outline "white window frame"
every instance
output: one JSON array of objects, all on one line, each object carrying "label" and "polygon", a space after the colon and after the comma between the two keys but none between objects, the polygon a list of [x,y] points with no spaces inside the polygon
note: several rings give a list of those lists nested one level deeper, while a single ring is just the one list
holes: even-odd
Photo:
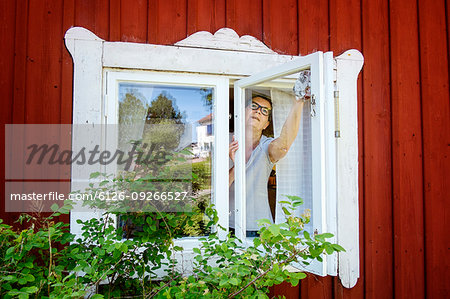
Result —
[{"label": "white window frame", "polygon": [[[231,81],[252,75],[293,60],[301,56],[278,55],[254,37],[246,36],[239,37],[232,29],[222,28],[213,35],[208,32],[198,32],[172,46],[113,42],[106,42],[84,28],[74,27],[67,31],[65,37],[66,46],[74,61],[73,105],[73,124],[101,124],[105,113],[104,70],[109,68],[132,71],[141,70],[159,72],[186,73],[228,77]],[[325,152],[325,163],[330,164],[335,159],[337,199],[334,205],[328,202],[324,209],[327,216],[327,223],[338,223],[336,232],[329,226],[336,235],[336,241],[348,251],[337,256],[339,262],[328,260],[328,266],[320,275],[335,274],[339,263],[339,275],[344,286],[351,287],[355,285],[359,276],[358,189],[357,95],[356,88],[357,77],[363,63],[363,56],[356,50],[351,50],[333,59],[333,68],[327,63],[323,76],[324,80],[332,79],[340,97],[340,102],[328,96],[334,91],[327,89],[328,101],[333,101],[339,109],[333,109],[327,104],[327,112],[337,113],[336,126],[325,118],[323,125],[327,133],[340,128],[341,138],[333,140],[337,148],[337,157]],[[79,190],[85,183],[78,178],[89,177],[89,173],[100,170],[95,167],[72,165],[72,190]],[[88,213],[71,212],[71,232],[77,234],[82,233],[76,220],[98,217],[100,212],[93,211]],[[228,141],[216,144],[216,150],[220,147],[222,152],[228,152]],[[73,151],[77,150],[78,133],[74,130],[72,140]],[[228,203],[228,190],[222,195],[218,193],[219,198]],[[228,215],[221,214],[219,221],[228,222]],[[325,179],[334,177],[333,171],[328,171]],[[329,52],[322,55],[328,60],[333,54]],[[320,189],[326,193],[330,185],[328,185]]]},{"label": "white window frame", "polygon": [[[228,145],[228,114],[219,113],[219,111],[228,111],[229,85],[229,81],[227,77],[193,74],[167,73],[163,73],[144,71],[132,71],[112,69],[104,69],[104,77],[106,81],[104,85],[105,105],[104,123],[108,125],[117,125],[119,112],[119,84],[124,82],[144,84],[185,87],[207,87],[213,89],[213,123],[214,149],[212,155],[212,179],[211,186],[213,191],[212,196],[212,200],[218,212],[219,220],[218,225],[225,227],[228,224],[225,221],[228,209],[228,202],[223,200],[219,200],[218,194],[228,194],[228,187],[221,183],[228,180],[228,152],[225,145]],[[182,246],[186,250],[191,251],[193,247],[199,247],[198,237],[186,237],[175,241],[176,246]],[[113,149],[117,148],[117,131],[106,135],[113,136],[113,140],[105,140],[109,147]],[[105,172],[108,173],[116,173],[116,165],[112,163]],[[227,233],[222,230],[218,230],[219,237],[224,238]]]}]

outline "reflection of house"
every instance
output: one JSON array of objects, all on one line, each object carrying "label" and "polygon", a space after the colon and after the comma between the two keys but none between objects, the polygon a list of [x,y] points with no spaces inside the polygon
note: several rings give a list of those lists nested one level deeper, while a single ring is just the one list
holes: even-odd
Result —
[{"label": "reflection of house", "polygon": [[211,153],[214,136],[213,137],[212,117],[212,113],[198,120],[198,126],[196,127],[197,139],[197,148],[194,154],[198,154],[199,157],[208,157]]}]

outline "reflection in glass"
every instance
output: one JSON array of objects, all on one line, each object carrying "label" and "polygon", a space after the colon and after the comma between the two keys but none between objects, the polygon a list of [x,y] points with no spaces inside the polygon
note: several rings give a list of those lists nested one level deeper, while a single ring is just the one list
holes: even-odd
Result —
[{"label": "reflection in glass", "polygon": [[[165,198],[173,192],[185,192],[195,202],[192,212],[186,213],[187,222],[182,224],[181,235],[188,236],[196,236],[208,233],[205,226],[209,219],[204,214],[205,208],[210,205],[212,192],[211,188],[212,152],[214,136],[212,127],[213,121],[212,109],[213,99],[213,88],[205,88],[156,85],[152,84],[119,83],[119,119],[118,146],[121,151],[128,152],[134,149],[137,153],[130,169],[125,169],[125,165],[118,165],[119,175],[140,179],[144,178],[149,183],[141,188],[148,192],[164,194]],[[122,227],[130,224],[124,221],[126,217],[122,217]]]}]

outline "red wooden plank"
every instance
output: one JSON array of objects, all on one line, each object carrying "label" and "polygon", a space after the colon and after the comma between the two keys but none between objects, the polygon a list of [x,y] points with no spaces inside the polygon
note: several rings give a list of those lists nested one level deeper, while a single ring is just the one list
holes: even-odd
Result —
[{"label": "red wooden plank", "polygon": [[298,21],[299,43],[299,53],[302,55],[306,55],[318,51],[328,51],[330,47],[329,42],[330,37],[329,32],[329,4],[328,0],[309,1],[307,0],[299,0],[298,9]]},{"label": "red wooden plank", "polygon": [[[338,56],[343,52],[349,49],[355,49],[362,50],[362,35],[361,4],[359,0],[342,1],[330,0],[329,4],[330,50],[334,52],[334,56]],[[339,277],[334,278],[334,296],[336,299],[341,298],[365,298],[365,258],[364,241],[365,236],[364,232],[365,226],[364,209],[365,211],[364,192],[364,186],[365,182],[364,169],[364,117],[363,89],[362,74],[358,78],[358,141],[359,163],[358,167],[359,175],[359,238],[360,248],[359,252],[360,256],[360,277],[356,285],[350,289],[344,288],[340,282]],[[364,73],[365,65],[362,69]]]},{"label": "red wooden plank", "polygon": [[246,35],[250,35],[257,38],[262,41],[263,39],[263,24],[262,1],[240,0],[227,0],[226,5],[226,27],[231,28],[238,33],[239,36]]},{"label": "red wooden plank", "polygon": [[426,294],[427,298],[450,298],[448,279],[450,275],[450,265],[448,257],[450,245],[448,239],[448,228],[450,224],[448,215],[449,197],[449,185],[448,175],[450,171],[449,155],[450,151],[450,125],[448,51],[447,35],[446,28],[445,1],[420,1],[418,6],[419,18],[422,102],[424,181],[425,239],[425,252]]},{"label": "red wooden plank", "polygon": [[109,29],[110,27],[109,37],[109,41],[120,41],[121,35],[121,21],[120,23],[121,17],[121,0],[111,0],[110,3],[110,10],[109,12],[110,16],[109,23],[110,21]]},{"label": "red wooden plank", "polygon": [[270,299],[271,298],[282,296],[287,299],[298,299],[299,297],[299,290],[298,286],[294,287],[289,283],[288,282],[284,282],[282,283],[274,286],[270,288],[270,291],[268,295]]},{"label": "red wooden plank", "polygon": [[15,50],[14,73],[14,86],[13,109],[13,123],[24,123],[25,119],[25,96],[26,92],[25,88],[26,72],[26,65],[27,55],[26,51],[27,47],[28,13],[28,2],[24,1],[18,1],[16,4],[16,24],[15,28],[16,32],[15,37]]},{"label": "red wooden plank", "polygon": [[300,284],[301,294],[300,298],[304,299],[311,298],[333,298],[333,289],[332,291],[333,278],[330,276],[326,277],[322,277],[312,274],[308,274],[307,278],[303,279]]},{"label": "red wooden plank", "polygon": [[[72,113],[73,83],[73,65],[72,58],[69,53],[65,46],[62,49],[61,81],[61,115],[60,122],[63,124],[72,124]],[[75,0],[65,0],[63,10],[63,35],[70,28],[75,24]]]},{"label": "red wooden plank", "polygon": [[187,23],[186,19],[187,15],[187,5],[186,0],[163,1],[153,0],[149,0],[148,19],[148,42],[154,44],[166,44],[164,45],[172,44],[183,39],[187,36]]},{"label": "red wooden plank", "polygon": [[263,0],[263,42],[269,46],[273,50],[282,54],[287,54],[296,55],[299,53],[298,46],[298,26],[297,17],[298,9],[296,0],[287,0],[283,1],[269,0]]},{"label": "red wooden plank", "polygon": [[361,0],[355,0],[342,1],[336,0],[330,0],[330,47],[334,52],[336,56],[349,49],[357,49],[361,51],[362,47],[362,35],[361,31],[362,27],[361,16]]},{"label": "red wooden plank", "polygon": [[108,40],[109,36],[109,11],[110,9],[108,0],[98,0],[94,1],[90,0],[76,0],[74,9],[75,15],[75,26],[83,27],[91,31],[99,37]]},{"label": "red wooden plank", "polygon": [[[72,112],[73,108],[72,104],[73,94],[73,64],[72,59],[67,49],[63,46],[62,51],[61,80],[61,99],[60,124],[72,124]],[[71,27],[75,24],[75,0],[65,0],[63,8],[63,17],[62,21],[63,29],[63,35]],[[70,217],[67,213],[58,217],[61,222],[70,223]],[[63,174],[68,171],[70,177],[70,166],[69,166],[61,170]],[[61,192],[71,191],[69,190],[61,190]],[[71,142],[70,137],[68,142]]]},{"label": "red wooden plank", "polygon": [[27,92],[26,101],[26,119],[27,123],[59,123],[60,117],[60,92],[61,68],[62,30],[62,2],[34,0],[30,1],[28,25],[27,69],[26,88]]},{"label": "red wooden plank", "polygon": [[394,246],[394,268],[395,298],[425,298],[424,287],[423,200],[423,187],[421,179],[423,175],[422,162],[421,108],[420,93],[420,85],[417,5],[416,2],[406,2],[399,0],[394,0],[390,2],[391,56],[391,67],[392,85],[391,89],[392,101],[392,135],[393,182]]},{"label": "red wooden plank", "polygon": [[[446,29],[447,33],[447,48],[450,49],[450,5],[449,1],[446,1],[446,6],[447,10],[446,14],[447,18],[447,25]],[[450,71],[450,53],[448,53],[449,73]]]},{"label": "red wooden plank", "polygon": [[[25,122],[28,124],[42,124],[49,123],[58,124],[60,121],[61,102],[60,98],[61,78],[61,64],[62,60],[61,53],[63,45],[62,41],[62,24],[63,2],[43,1],[29,1],[27,48],[26,89],[25,110]],[[46,173],[45,167],[41,167],[35,175],[45,177]],[[27,169],[24,178],[29,178],[31,174]],[[25,134],[24,138],[27,145],[30,136]],[[51,175],[57,176],[58,172]],[[42,131],[42,136],[46,133]]]},{"label": "red wooden plank", "polygon": [[121,41],[128,42],[138,42],[143,43],[147,42],[147,33],[148,25],[147,27],[148,1],[146,0],[135,0],[131,1],[122,1],[121,4],[120,22],[121,24]]},{"label": "red wooden plank", "polygon": [[6,223],[11,224],[13,220],[8,213],[5,212],[5,157],[5,124],[8,124],[12,122],[12,105],[14,90],[14,83],[13,79],[14,69],[14,62],[15,28],[16,4],[11,1],[0,1],[0,18],[2,21],[2,25],[0,28],[0,38],[3,42],[0,48],[0,68],[3,72],[0,72],[0,89],[2,92],[2,108],[0,114],[0,182],[0,218]]},{"label": "red wooden plank", "polygon": [[192,0],[187,2],[187,26],[188,34],[194,33],[198,31],[208,31],[213,33],[219,29],[225,27],[225,0]]},{"label": "red wooden plank", "polygon": [[[26,54],[27,46],[28,22],[28,2],[22,1],[18,1],[16,4],[15,44],[14,77],[14,88],[12,116],[12,123],[17,124],[25,123],[25,108],[26,88],[25,88],[27,69],[27,52]],[[16,221],[20,213],[7,213],[12,222]],[[13,161],[18,158],[18,156],[24,154],[19,152],[12,152],[11,160]],[[17,171],[23,172],[23,169],[19,168]]]},{"label": "red wooden plank", "polygon": [[392,205],[391,117],[389,62],[389,31],[388,2],[380,0],[364,0],[362,4],[363,44],[363,50],[365,61],[363,77],[364,81],[364,137],[364,152],[365,158],[364,165],[365,187],[364,193],[365,203],[365,298],[389,298],[393,296],[393,282]]}]

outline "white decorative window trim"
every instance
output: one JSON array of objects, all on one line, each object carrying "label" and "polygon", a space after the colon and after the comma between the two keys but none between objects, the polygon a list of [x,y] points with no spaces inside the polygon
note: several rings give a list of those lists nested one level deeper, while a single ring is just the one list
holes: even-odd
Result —
[{"label": "white decorative window trim", "polygon": [[[277,54],[255,38],[248,36],[239,37],[232,29],[222,28],[213,35],[207,32],[198,32],[172,46],[168,46],[104,41],[85,28],[75,27],[66,31],[65,42],[74,62],[73,107],[73,124],[102,124],[105,113],[103,87],[105,80],[103,76],[105,68],[203,74],[225,76],[231,81],[257,73],[293,60],[299,56],[281,55]],[[339,94],[339,104],[340,138],[336,138],[337,156],[336,176],[337,180],[337,207],[328,207],[327,220],[329,224],[336,223],[336,231],[330,231],[337,235],[337,242],[345,248],[347,252],[338,254],[338,263],[328,263],[327,273],[336,275],[337,264],[340,279],[345,287],[354,287],[359,276],[358,188],[358,145],[357,122],[357,78],[363,64],[363,56],[358,50],[350,50],[335,59],[335,70],[325,72],[325,78],[333,77]],[[89,173],[99,170],[84,166],[82,167],[72,166],[72,190],[77,190],[76,177],[89,177]],[[71,232],[80,233],[76,220],[99,215],[94,213],[71,214]],[[216,143],[217,147],[229,148],[227,142]],[[328,129],[335,125],[326,123]],[[76,142],[76,131],[72,139]],[[74,151],[77,145],[73,142]],[[333,55],[329,52],[323,55]]]}]

